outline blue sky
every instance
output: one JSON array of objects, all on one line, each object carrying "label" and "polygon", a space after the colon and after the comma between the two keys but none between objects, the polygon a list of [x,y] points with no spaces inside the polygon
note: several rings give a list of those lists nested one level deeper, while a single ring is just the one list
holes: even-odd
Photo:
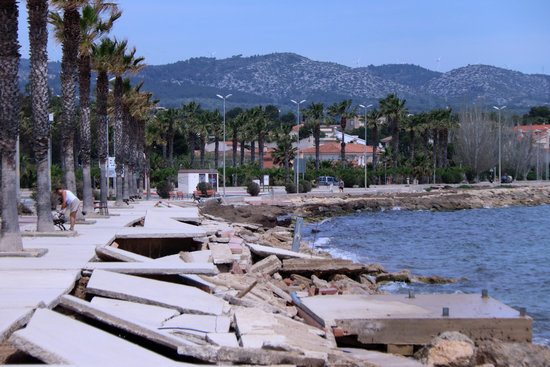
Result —
[{"label": "blue sky", "polygon": [[[127,38],[130,45],[136,45],[138,55],[145,57],[148,64],[164,64],[201,56],[225,58],[240,54],[244,56],[261,55],[276,52],[293,52],[317,61],[329,61],[353,67],[394,63],[409,63],[444,72],[470,64],[487,64],[528,73],[550,74],[550,1],[546,0],[384,0],[156,0],[118,0],[124,14],[116,23],[112,34],[120,38]],[[22,57],[28,58],[28,49],[25,1],[20,3],[20,37]],[[50,39],[49,59],[61,60],[61,47]]]}]

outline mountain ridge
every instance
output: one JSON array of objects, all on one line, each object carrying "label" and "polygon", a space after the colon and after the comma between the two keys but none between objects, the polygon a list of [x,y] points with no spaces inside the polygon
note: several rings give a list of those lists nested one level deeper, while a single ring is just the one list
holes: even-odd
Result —
[{"label": "mountain ridge", "polygon": [[[282,109],[293,109],[290,99],[301,99],[328,104],[351,97],[356,103],[375,103],[389,93],[395,93],[401,98],[407,99],[407,106],[411,112],[450,105],[456,108],[471,104],[498,105],[505,104],[512,110],[525,111],[531,106],[544,104],[550,101],[550,75],[528,74],[487,65],[468,65],[442,73],[411,64],[387,64],[376,66],[372,65],[355,68],[331,62],[315,61],[294,53],[287,52],[245,57],[238,55],[223,59],[198,57],[163,65],[150,65],[136,75],[132,76],[133,81],[144,81],[144,89],[153,92],[162,106],[178,106],[194,99],[206,108],[220,108],[220,102],[216,94],[234,94],[227,102],[228,108],[239,106],[247,107],[259,104],[276,104]],[[50,63],[49,68],[52,73],[51,84],[55,84],[53,76],[58,69],[58,63]],[[24,84],[23,76],[28,75],[24,70],[19,73]]]}]

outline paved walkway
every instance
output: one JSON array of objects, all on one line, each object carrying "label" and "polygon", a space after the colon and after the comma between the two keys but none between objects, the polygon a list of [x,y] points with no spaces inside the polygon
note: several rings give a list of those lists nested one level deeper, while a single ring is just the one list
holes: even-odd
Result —
[{"label": "paved walkway", "polygon": [[[171,219],[172,218],[198,219],[198,211],[196,207],[181,208],[177,206],[157,208],[153,206],[158,201],[141,201],[123,209],[110,208],[110,218],[93,218],[94,224],[76,224],[76,236],[68,237],[43,236],[35,233],[33,237],[23,236],[23,249],[48,249],[47,253],[41,257],[0,257],[0,344],[6,340],[12,332],[26,323],[36,308],[43,307],[52,308],[58,303],[61,296],[72,290],[81,273],[81,269],[95,256],[95,247],[108,244],[117,236],[144,236],[148,237],[177,235],[186,237],[203,235],[203,230]],[[36,224],[23,218],[21,225],[22,233],[35,230]],[[146,223],[144,227],[126,227],[144,217]]]}]

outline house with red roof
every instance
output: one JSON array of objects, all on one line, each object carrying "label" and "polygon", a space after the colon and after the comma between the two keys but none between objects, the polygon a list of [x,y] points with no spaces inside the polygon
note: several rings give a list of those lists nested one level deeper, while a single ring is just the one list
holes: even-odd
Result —
[{"label": "house with red roof", "polygon": [[[345,144],[345,157],[347,161],[359,166],[365,166],[365,144],[349,143]],[[341,144],[336,142],[329,143],[323,144],[319,146],[320,156],[320,160],[326,161],[326,160],[335,162],[340,161],[341,155]],[[315,147],[311,147],[300,151],[300,156],[307,160],[312,159],[314,160],[316,152]],[[373,159],[373,146],[366,146],[367,163],[372,163]]]}]

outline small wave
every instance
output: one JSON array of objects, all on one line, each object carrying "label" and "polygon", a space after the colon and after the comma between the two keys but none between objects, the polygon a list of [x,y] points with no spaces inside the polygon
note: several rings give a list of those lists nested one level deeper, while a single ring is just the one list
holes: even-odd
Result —
[{"label": "small wave", "polygon": [[410,288],[408,284],[404,282],[390,282],[388,283],[383,285],[379,288],[381,291],[385,291],[391,293],[396,293],[403,289],[405,289]]},{"label": "small wave", "polygon": [[326,223],[332,220],[332,218],[328,218],[324,219],[317,224],[320,225],[321,225]]},{"label": "small wave", "polygon": [[550,339],[541,337],[533,337],[532,343],[535,344],[542,345],[548,348],[550,348]]},{"label": "small wave", "polygon": [[330,248],[330,249],[325,250],[334,257],[353,261],[356,262],[360,262],[357,254],[356,254],[352,252],[341,249],[334,248]]},{"label": "small wave", "polygon": [[395,211],[401,211],[401,207],[396,206],[398,207],[393,207],[392,210]]},{"label": "small wave", "polygon": [[331,239],[330,237],[320,237],[313,244],[315,248],[321,248],[325,247],[330,243]]}]

